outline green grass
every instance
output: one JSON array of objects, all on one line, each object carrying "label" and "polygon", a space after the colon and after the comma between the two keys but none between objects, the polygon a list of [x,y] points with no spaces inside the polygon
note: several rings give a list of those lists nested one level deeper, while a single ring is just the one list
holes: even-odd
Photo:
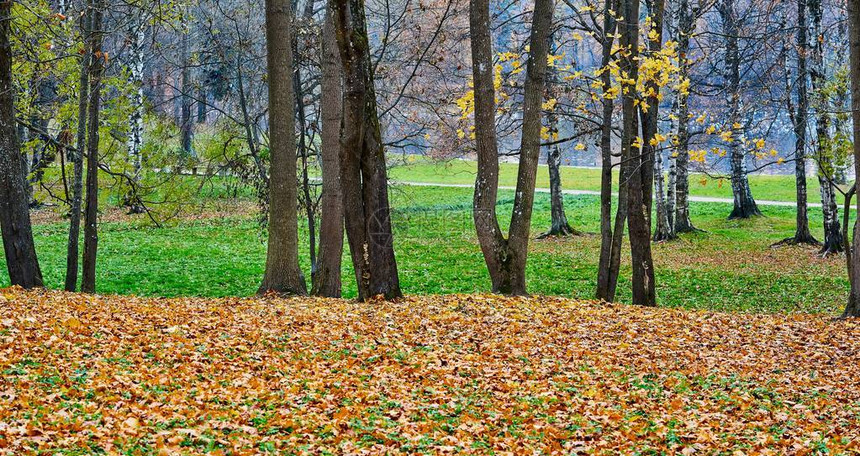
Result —
[{"label": "green grass", "polygon": [[[763,207],[766,216],[746,221],[726,221],[730,205],[698,202],[692,206],[694,223],[708,232],[683,236],[679,241],[655,245],[654,252],[660,305],[696,309],[763,312],[838,312],[846,298],[848,288],[842,257],[819,259],[813,249],[794,248],[772,249],[768,245],[793,234],[793,208]],[[257,224],[251,215],[181,222],[156,229],[142,220],[101,223],[97,289],[102,293],[156,296],[248,296],[255,292],[263,273],[265,247]],[[491,287],[471,222],[471,189],[397,186],[391,190],[397,259],[404,291],[409,294],[485,293]],[[597,273],[599,238],[594,234],[566,239],[532,240],[528,270],[529,288],[532,293],[591,299]],[[52,223],[35,226],[37,248],[48,287],[61,288],[65,266],[66,223]],[[599,212],[597,196],[567,196],[565,200],[568,217],[575,227],[595,234],[598,230]],[[550,225],[549,196],[538,193],[533,228],[535,235]],[[629,301],[629,260],[624,259],[618,300]],[[346,297],[355,295],[353,272],[345,258],[344,283]],[[513,192],[501,190],[499,214],[510,216]],[[821,211],[811,210],[811,226],[820,237]],[[310,271],[307,251],[301,253],[302,270]],[[1,274],[0,286],[8,286],[8,278]],[[303,230],[300,237],[307,240],[307,232]]]},{"label": "green grass", "polygon": [[[476,171],[476,162],[467,160],[454,160],[439,162],[421,159],[402,160],[390,169],[389,175],[393,180],[454,184],[474,184]],[[795,201],[795,179],[793,175],[764,175],[752,174],[749,179],[754,198],[763,200],[780,201]],[[600,187],[600,170],[563,166],[561,172],[564,189],[599,191]],[[698,173],[690,176],[690,193],[695,196],[725,198],[732,198],[730,182],[726,179],[712,178]],[[517,165],[512,163],[503,163],[500,167],[499,181],[501,186],[515,186],[517,178]],[[813,202],[818,201],[819,185],[817,178],[813,176],[807,180],[809,199]],[[547,166],[541,165],[538,175],[537,186],[541,188],[549,188]],[[617,183],[617,172],[614,179]]]}]

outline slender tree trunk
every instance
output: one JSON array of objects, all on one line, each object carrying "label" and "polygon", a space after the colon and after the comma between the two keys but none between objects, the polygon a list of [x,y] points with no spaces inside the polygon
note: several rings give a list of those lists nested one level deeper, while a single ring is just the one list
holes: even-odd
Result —
[{"label": "slender tree trunk", "polygon": [[[656,296],[651,248],[651,220],[652,192],[654,165],[653,161],[654,149],[648,143],[656,136],[658,102],[651,98],[647,101],[651,108],[646,112],[638,112],[635,103],[637,96],[635,89],[631,88],[623,97],[624,132],[623,147],[627,148],[628,174],[627,182],[628,192],[628,225],[631,249],[632,271],[633,305],[656,306]],[[621,67],[633,81],[638,79],[639,19],[639,0],[624,0],[622,15],[627,19],[620,30],[622,47],[628,51],[623,58]],[[650,51],[661,46],[663,6],[662,0],[657,0],[650,11],[654,29],[657,33],[657,40],[650,40],[649,46]],[[637,147],[634,143],[639,131],[640,121],[642,127],[643,147]]]},{"label": "slender tree trunk", "polygon": [[[316,231],[316,217],[308,169],[308,162],[309,148],[307,144],[308,125],[305,107],[303,78],[301,73],[302,59],[298,46],[298,36],[293,36],[292,41],[294,60],[294,82],[296,106],[296,116],[298,123],[299,138],[298,143],[298,155],[301,160],[301,189],[308,229],[309,257],[311,264],[311,277],[313,278],[317,262]],[[312,21],[314,0],[308,0],[305,5],[305,10],[301,19],[305,21]]]},{"label": "slender tree trunk", "polygon": [[831,122],[827,97],[823,92],[826,81],[826,72],[823,60],[824,53],[822,23],[823,10],[821,0],[809,0],[808,5],[811,14],[812,28],[811,64],[810,77],[813,94],[814,106],[816,114],[816,141],[818,161],[818,175],[823,217],[824,240],[820,253],[825,256],[830,254],[843,252],[844,244],[836,199],[836,190],[832,181],[835,177],[835,170],[832,144],[829,134]]},{"label": "slender tree trunk", "polygon": [[797,109],[794,116],[795,150],[796,210],[796,231],[793,237],[786,239],[782,243],[795,244],[808,244],[817,245],[821,244],[812,235],[809,229],[807,202],[808,198],[806,174],[806,154],[808,119],[809,108],[807,55],[809,51],[807,15],[807,0],[797,0],[797,53],[798,65],[796,86],[797,90]]},{"label": "slender tree trunk", "polygon": [[738,17],[735,8],[735,0],[720,0],[717,4],[717,9],[721,17],[724,35],[726,40],[725,69],[724,76],[726,83],[725,90],[729,106],[729,123],[731,127],[733,141],[729,144],[731,173],[731,178],[734,206],[728,219],[743,219],[761,215],[750,190],[745,162],[746,154],[744,150],[739,144],[739,139],[742,135],[742,128],[737,128],[741,120],[740,104],[741,90]]},{"label": "slender tree trunk", "polygon": [[180,117],[180,135],[182,158],[182,167],[185,167],[188,162],[194,159],[195,155],[193,147],[192,99],[190,94],[193,89],[191,84],[190,67],[189,41],[185,13],[183,13],[183,27],[181,39],[182,66],[181,71]]},{"label": "slender tree trunk", "polygon": [[319,254],[312,276],[313,285],[312,294],[327,297],[341,297],[341,265],[343,253],[344,222],[343,207],[343,197],[341,193],[339,158],[343,87],[341,75],[342,71],[331,14],[327,12],[322,34],[322,64],[320,104],[322,121],[321,156],[322,186]]},{"label": "slender tree trunk", "polygon": [[[561,160],[561,152],[557,143],[547,147],[547,164],[549,176],[550,188],[551,216],[551,228],[539,237],[543,238],[553,236],[564,236],[580,234],[571,227],[566,217],[560,172]],[[556,67],[547,67],[547,98],[557,99],[559,91],[558,73]],[[558,135],[558,116],[553,107],[547,115],[547,122],[551,138]],[[549,39],[549,49],[553,52],[555,33],[551,33]]]},{"label": "slender tree trunk", "polygon": [[295,126],[294,110],[295,106],[292,65],[292,17],[289,0],[266,0],[266,29],[269,111],[270,176],[269,181],[269,234],[266,266],[263,281],[258,291],[259,295],[271,292],[282,294],[306,295],[306,285],[298,264],[297,200]]},{"label": "slender tree trunk", "polygon": [[[848,0],[849,43],[850,53],[851,107],[853,123],[853,132],[854,138],[860,138],[860,0]],[[851,290],[848,303],[843,314],[844,317],[860,317],[860,263],[860,232],[855,221],[852,243],[851,247],[852,251],[848,263],[848,268]],[[853,144],[853,153],[855,172],[855,176],[860,176],[860,141],[855,140]],[[854,186],[855,192],[860,191],[860,179],[856,179]],[[860,198],[857,198],[856,208],[860,213]]]},{"label": "slender tree trunk", "polygon": [[87,162],[86,185],[86,201],[84,221],[84,246],[81,291],[85,293],[96,293],[96,270],[98,243],[98,197],[99,185],[98,181],[99,161],[99,127],[101,86],[105,62],[105,57],[102,51],[103,35],[103,19],[104,0],[94,0],[91,13],[92,55],[90,60],[89,99],[87,129]]},{"label": "slender tree trunk", "polygon": [[[677,127],[675,137],[676,146],[674,156],[675,171],[673,224],[676,233],[684,233],[697,231],[691,220],[689,205],[689,119],[690,115],[689,104],[689,94],[684,91],[677,91]],[[690,47],[690,39],[695,29],[694,12],[691,8],[688,0],[680,0],[678,10],[678,32],[679,78],[690,79],[690,62],[688,58]]]},{"label": "slender tree trunk", "polygon": [[359,300],[365,300],[380,295],[387,299],[402,297],[393,243],[385,154],[379,121],[367,30],[364,0],[329,0],[344,74],[343,118],[340,149],[341,181],[346,231],[356,276]]},{"label": "slender tree trunk", "polygon": [[22,160],[14,110],[14,94],[12,74],[12,48],[9,37],[11,17],[11,1],[1,1],[0,6],[0,224],[8,273],[12,284],[30,288],[43,286],[43,280],[35,249],[24,178],[21,172]]},{"label": "slender tree trunk", "polygon": [[623,236],[627,210],[626,195],[626,182],[623,178],[619,180],[619,204],[617,208],[615,227],[613,227],[612,214],[612,121],[615,100],[609,95],[612,79],[608,67],[612,60],[612,50],[616,29],[616,20],[612,11],[618,11],[618,0],[605,0],[602,44],[601,79],[603,95],[601,129],[601,188],[600,192],[601,210],[601,240],[596,297],[607,302],[614,302],[620,265],[620,247]]},{"label": "slender tree trunk", "polygon": [[128,156],[132,166],[132,177],[133,183],[123,203],[131,214],[138,214],[143,213],[144,209],[137,194],[137,187],[141,179],[142,161],[141,151],[143,140],[145,107],[144,102],[143,80],[144,74],[144,58],[145,24],[143,18],[138,21],[133,21],[129,29],[129,35],[131,39],[130,48],[132,60],[129,66],[129,83],[134,89],[131,99],[133,110],[129,120],[129,131],[127,143]]},{"label": "slender tree trunk", "polygon": [[78,123],[76,135],[76,149],[70,157],[73,163],[72,192],[70,208],[70,226],[67,247],[67,259],[65,282],[65,290],[71,292],[76,291],[78,282],[80,229],[83,194],[83,152],[86,146],[87,126],[87,115],[89,103],[89,75],[91,63],[92,47],[92,37],[90,20],[92,11],[85,11],[81,19],[81,32],[85,42],[85,49],[80,62],[78,113]]},{"label": "slender tree trunk", "polygon": [[655,213],[657,219],[653,239],[656,242],[660,242],[672,240],[677,238],[669,216],[670,206],[666,192],[666,186],[664,174],[662,153],[655,151],[654,156],[654,169]]}]

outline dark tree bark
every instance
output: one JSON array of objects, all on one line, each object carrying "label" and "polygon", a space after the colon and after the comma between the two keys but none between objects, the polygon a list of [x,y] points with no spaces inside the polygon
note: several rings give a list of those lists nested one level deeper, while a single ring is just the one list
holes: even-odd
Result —
[{"label": "dark tree bark", "polygon": [[729,146],[730,153],[731,179],[734,207],[728,219],[742,219],[761,215],[750,189],[746,167],[746,154],[744,150],[739,144],[738,138],[742,137],[742,129],[734,126],[740,124],[740,106],[741,88],[739,40],[739,27],[737,15],[735,8],[735,0],[721,0],[716,3],[717,10],[722,20],[723,33],[726,41],[726,50],[724,68],[725,90],[729,106],[729,118],[728,122],[732,127],[732,134],[733,140]]},{"label": "dark tree bark", "polygon": [[341,76],[342,72],[333,23],[330,12],[326,16],[322,34],[322,64],[320,104],[322,122],[321,157],[322,186],[319,254],[312,275],[312,295],[334,297],[341,297],[341,274],[344,230],[343,199],[340,186],[340,173],[339,158],[343,87]]},{"label": "dark tree bark", "polygon": [[818,175],[823,217],[824,240],[820,253],[825,256],[844,251],[844,244],[836,199],[836,189],[833,181],[836,177],[832,147],[832,143],[829,137],[831,119],[827,104],[827,98],[823,92],[827,77],[823,60],[825,39],[823,35],[822,24],[823,9],[821,0],[809,0],[808,5],[811,14],[812,30],[811,65],[810,78],[814,96],[814,107],[816,114],[816,141],[818,161]]},{"label": "dark tree bark", "polygon": [[87,115],[89,103],[89,73],[91,69],[92,43],[93,36],[90,23],[91,11],[85,11],[81,19],[81,32],[86,41],[84,53],[81,57],[79,83],[78,116],[78,123],[76,135],[76,150],[70,155],[73,163],[72,192],[70,207],[70,226],[67,247],[65,286],[66,291],[73,292],[77,289],[79,262],[79,250],[81,215],[83,195],[83,152],[86,146],[87,126]]},{"label": "dark tree bark", "polygon": [[1,1],[0,6],[0,224],[8,273],[12,284],[30,288],[43,286],[43,280],[35,249],[24,177],[21,171],[23,167],[18,134],[15,117],[13,80],[12,75],[12,48],[9,38],[12,1]]},{"label": "dark tree bark", "polygon": [[478,170],[473,203],[473,215],[478,238],[491,279],[493,292],[511,295],[523,295],[527,294],[525,277],[530,225],[533,206],[536,174],[540,149],[541,111],[543,94],[545,90],[549,34],[552,24],[553,0],[537,0],[535,4],[523,105],[523,120],[518,177],[512,217],[507,240],[500,230],[495,208],[497,198],[499,165],[495,121],[496,112],[489,5],[487,0],[471,0],[470,5],[470,22],[475,100],[475,122],[478,162]]},{"label": "dark tree bark", "polygon": [[[807,202],[808,198],[806,174],[806,154],[809,105],[807,56],[809,52],[807,14],[807,0],[797,0],[797,28],[796,45],[798,66],[795,85],[797,92],[797,105],[792,117],[795,140],[796,215],[796,231],[793,237],[783,240],[778,244],[802,244],[821,245],[813,236],[809,229]],[[791,93],[786,95],[791,98]]]},{"label": "dark tree bark", "polygon": [[344,74],[343,120],[341,134],[340,171],[346,231],[357,282],[359,300],[365,300],[380,295],[387,299],[402,297],[394,249],[390,212],[385,154],[381,134],[363,0],[329,0]]},{"label": "dark tree bark", "polygon": [[[854,138],[860,138],[860,0],[847,0],[848,10],[850,56],[851,104]],[[860,232],[857,221],[855,221],[850,255],[848,255],[848,270],[851,289],[848,303],[842,317],[860,317],[860,263]],[[855,175],[860,177],[860,141],[855,140],[853,144],[853,152]],[[860,191],[860,179],[855,179],[854,192]],[[858,198],[856,208],[860,212],[860,198]]]},{"label": "dark tree bark", "polygon": [[269,110],[269,143],[270,147],[269,210],[267,261],[263,280],[257,294],[271,292],[288,295],[306,295],[306,285],[298,263],[297,200],[295,126],[295,106],[292,64],[292,17],[289,0],[266,0],[266,31]]},{"label": "dark tree bark", "polygon": [[[601,68],[605,70],[600,75],[603,91],[600,147],[601,151],[601,187],[600,191],[601,211],[601,242],[596,297],[601,300],[611,302],[615,299],[620,263],[620,254],[627,214],[626,181],[623,175],[619,182],[619,202],[616,212],[615,224],[613,228],[612,211],[612,120],[614,108],[614,101],[612,97],[607,97],[612,83],[611,74],[607,69],[613,58],[612,51],[616,29],[616,18],[611,12],[619,9],[618,0],[605,0],[603,30],[601,46],[602,52]],[[622,162],[622,169],[626,168]]]},{"label": "dark tree bark", "polygon": [[[656,296],[651,248],[651,217],[653,178],[654,166],[653,161],[654,149],[648,142],[656,136],[658,107],[656,96],[648,99],[647,103],[651,106],[647,112],[637,109],[635,103],[638,96],[635,89],[631,87],[622,97],[623,115],[623,147],[627,150],[622,155],[622,160],[627,163],[628,172],[623,174],[627,176],[628,198],[628,226],[631,250],[633,305],[656,306]],[[620,28],[621,45],[626,51],[621,61],[621,69],[634,81],[638,79],[639,17],[639,0],[624,0],[622,4],[622,16],[626,19]],[[651,15],[658,38],[649,42],[649,50],[659,49],[662,45],[662,28],[663,6],[662,0],[656,0],[651,9]],[[634,144],[639,132],[640,121],[642,128],[643,147],[638,147]]]},{"label": "dark tree bark", "polygon": [[86,185],[86,202],[84,218],[84,249],[82,269],[81,291],[85,293],[96,293],[96,279],[98,240],[98,197],[99,185],[98,181],[99,163],[99,127],[101,87],[105,63],[105,56],[102,51],[103,35],[103,18],[104,0],[93,0],[90,23],[91,27],[92,41],[90,65],[88,118],[87,123],[87,162]]},{"label": "dark tree bark", "polygon": [[[550,187],[551,219],[551,225],[549,230],[540,235],[540,238],[575,235],[581,234],[572,228],[568,222],[564,208],[564,202],[560,172],[561,160],[561,152],[557,143],[547,147],[547,163]],[[547,98],[557,99],[559,94],[558,71],[554,66],[547,69]],[[547,115],[548,128],[551,136],[558,135],[558,116],[553,108]],[[549,39],[549,46],[551,50],[554,46],[554,37],[555,33],[551,33]]]}]

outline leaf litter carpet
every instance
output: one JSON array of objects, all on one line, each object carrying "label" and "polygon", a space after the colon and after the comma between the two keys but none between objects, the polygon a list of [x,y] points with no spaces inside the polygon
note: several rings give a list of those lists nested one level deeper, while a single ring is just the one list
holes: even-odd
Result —
[{"label": "leaf litter carpet", "polygon": [[0,454],[445,454],[858,454],[860,442],[860,321],[834,321],[819,315],[745,315],[642,308],[551,298],[509,298],[459,295],[408,298],[396,303],[313,299],[156,299],[87,296],[57,292],[5,289],[0,296]]}]

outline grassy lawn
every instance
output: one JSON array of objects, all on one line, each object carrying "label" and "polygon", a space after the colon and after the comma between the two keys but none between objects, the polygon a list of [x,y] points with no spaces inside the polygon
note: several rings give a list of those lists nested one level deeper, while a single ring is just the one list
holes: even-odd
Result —
[{"label": "grassy lawn", "polygon": [[[418,159],[403,161],[390,169],[389,175],[393,180],[456,184],[474,184],[476,171],[476,162],[465,160],[454,160],[439,162]],[[750,183],[753,195],[756,199],[778,201],[795,201],[795,180],[793,175],[750,175]],[[563,185],[565,189],[598,191],[600,187],[600,170],[565,166],[561,170]],[[713,178],[700,174],[692,174],[690,180],[690,191],[693,196],[732,198],[730,183],[727,179]],[[517,164],[503,163],[500,169],[500,186],[515,186],[517,177]],[[808,189],[810,202],[818,202],[819,186],[817,178],[813,176],[808,179]],[[541,188],[549,188],[548,174],[546,165],[541,165],[538,175],[537,186]],[[615,179],[617,183],[617,172]]]},{"label": "grassy lawn", "polygon": [[[730,207],[724,204],[698,203],[692,205],[694,223],[707,232],[685,236],[679,241],[654,246],[659,299],[662,306],[698,309],[763,312],[812,312],[837,313],[845,301],[848,287],[842,257],[820,259],[812,248],[770,248],[769,244],[793,234],[793,209],[778,207],[764,207],[765,217],[744,221],[725,221]],[[105,217],[100,234],[98,289],[101,293],[152,296],[248,296],[254,293],[263,272],[265,245],[253,213],[239,211],[231,215],[218,214],[156,228],[139,219]],[[471,189],[396,186],[392,190],[396,247],[403,289],[413,295],[487,292],[490,285],[471,222]],[[590,299],[595,285],[599,238],[593,234],[567,239],[533,240],[528,270],[531,293]],[[44,222],[36,225],[36,241],[44,274],[50,288],[61,288],[65,266],[66,223]],[[598,232],[598,197],[568,195],[565,199],[569,219],[575,227],[590,233]],[[538,193],[533,228],[535,235],[549,226],[549,195]],[[629,268],[625,266],[619,286],[619,301],[629,301]],[[344,284],[347,297],[355,295],[353,272],[345,260]],[[510,214],[513,198],[512,191],[501,191],[499,214]],[[812,231],[820,237],[821,211],[811,210]],[[303,270],[309,271],[308,255],[304,251],[301,256]],[[7,275],[1,274],[0,287],[7,285]]]}]

